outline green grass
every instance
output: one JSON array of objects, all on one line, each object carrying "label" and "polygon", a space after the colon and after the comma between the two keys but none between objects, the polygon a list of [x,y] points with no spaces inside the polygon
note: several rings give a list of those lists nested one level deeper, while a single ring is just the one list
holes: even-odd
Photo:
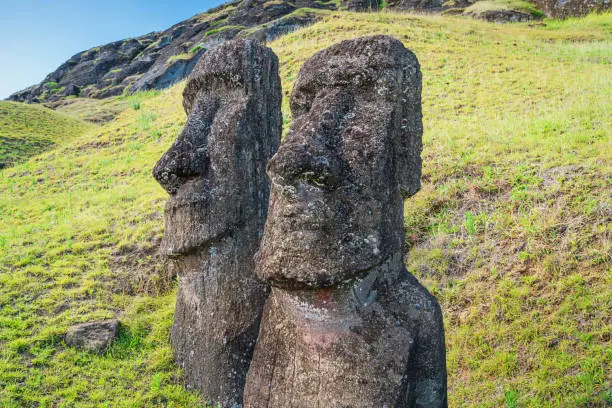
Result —
[{"label": "green grass", "polygon": [[150,98],[160,94],[160,91],[153,90],[142,91],[129,95],[123,95],[118,97],[105,99],[75,98],[69,98],[48,104],[54,110],[83,121],[101,124],[112,120],[124,110],[129,107],[135,110],[140,109],[140,100],[144,98]]},{"label": "green grass", "polygon": [[190,60],[194,57],[193,53],[182,53],[180,54],[172,55],[171,57],[167,59],[166,63],[168,64],[175,61],[180,60]]},{"label": "green grass", "polygon": [[533,5],[534,4],[521,0],[480,0],[465,9],[464,13],[471,14],[479,14],[487,11],[506,10],[518,11],[524,13],[532,15],[533,17],[540,18],[544,17],[544,13]]},{"label": "green grass", "polygon": [[76,97],[78,98],[69,98],[47,104],[55,111],[63,113],[69,116],[82,121],[100,124],[111,120],[125,109],[126,102],[116,99],[93,99]]},{"label": "green grass", "polygon": [[198,43],[189,50],[189,53],[194,54],[198,53],[203,47],[202,44]]},{"label": "green grass", "polygon": [[56,82],[49,82],[45,83],[45,85],[48,89],[52,90],[60,88],[60,85]]},{"label": "green grass", "polygon": [[279,5],[281,5],[285,3],[283,0],[271,0],[264,3],[263,6],[264,9],[274,6]]},{"label": "green grass", "polygon": [[290,13],[271,22],[270,22],[244,29],[238,35],[245,38],[258,31],[269,27],[274,24],[286,22],[296,18],[310,19],[313,21],[321,19],[326,16],[331,15],[332,11],[325,9],[320,9],[301,7],[296,9]]},{"label": "green grass", "polygon": [[66,143],[87,131],[91,127],[81,121],[40,106],[4,101],[0,101],[0,162],[5,166],[26,161],[26,159],[38,154],[54,145]]},{"label": "green grass", "polygon": [[206,22],[213,22],[221,20],[225,20],[230,13],[236,9],[235,5],[230,5],[230,2],[225,4],[221,5],[210,11],[196,16],[192,19],[199,23]]},{"label": "green grass", "polygon": [[[271,43],[279,58],[285,96],[283,106],[285,130],[289,124],[288,97],[300,66],[312,53],[343,39],[378,33],[396,36],[418,55],[423,70],[424,170],[422,191],[404,204],[408,268],[438,297],[445,314],[450,406],[507,407],[589,407],[610,405],[610,361],[612,357],[609,307],[612,287],[610,233],[610,151],[612,14],[564,22],[546,21],[546,27],[530,27],[525,24],[499,25],[463,18],[384,13],[360,14],[341,12]],[[185,121],[180,84],[167,91],[114,100],[122,110],[115,119],[90,132],[26,162],[0,171],[0,407],[44,406],[197,407],[198,396],[184,390],[168,343],[177,285],[155,297],[140,289],[164,274],[152,255],[163,232],[163,207],[167,196],[150,175],[153,165],[179,134]],[[96,355],[66,347],[61,337],[72,323],[117,316],[122,323],[120,337],[105,354]],[[129,108],[138,99],[140,109]]]},{"label": "green grass", "polygon": [[244,29],[246,27],[239,25],[225,25],[218,28],[215,28],[208,31],[203,35],[203,37],[207,37],[212,35],[221,33],[230,30],[237,30],[239,31]]}]

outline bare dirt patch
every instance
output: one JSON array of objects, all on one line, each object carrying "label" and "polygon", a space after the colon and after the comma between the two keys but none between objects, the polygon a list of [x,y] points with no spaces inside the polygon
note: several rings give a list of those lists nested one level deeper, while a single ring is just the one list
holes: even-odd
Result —
[{"label": "bare dirt patch", "polygon": [[161,255],[158,250],[159,246],[159,242],[156,243],[150,247],[142,247],[137,245],[114,252],[109,259],[109,266],[116,279],[113,288],[113,292],[121,294],[133,295],[142,294],[155,296],[160,295],[166,292],[172,287],[176,273],[172,265],[165,256]]}]

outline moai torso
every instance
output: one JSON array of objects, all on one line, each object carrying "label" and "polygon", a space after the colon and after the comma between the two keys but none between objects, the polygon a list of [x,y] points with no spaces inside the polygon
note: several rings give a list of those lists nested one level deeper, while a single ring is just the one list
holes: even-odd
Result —
[{"label": "moai torso", "polygon": [[171,340],[177,362],[183,370],[188,386],[199,391],[207,401],[229,407],[241,406],[244,383],[257,336],[260,318],[267,293],[266,287],[255,279],[253,257],[258,247],[266,217],[270,184],[264,171],[268,160],[278,148],[281,132],[281,93],[277,59],[271,50],[252,41],[236,40],[225,43],[202,57],[187,82],[183,102],[188,118],[183,132],[155,166],[154,176],[170,195],[165,212],[166,226],[161,249],[175,264],[179,280],[179,288]]},{"label": "moai torso", "polygon": [[318,53],[305,63],[298,76],[291,98],[293,122],[286,139],[270,162],[268,170],[272,183],[268,218],[256,265],[257,275],[273,287],[266,304],[257,345],[248,375],[244,401],[246,407],[446,407],[446,377],[443,322],[438,302],[405,269],[402,261],[403,225],[403,199],[417,192],[420,186],[421,162],[421,77],[417,58],[398,41],[385,35],[345,41]]}]

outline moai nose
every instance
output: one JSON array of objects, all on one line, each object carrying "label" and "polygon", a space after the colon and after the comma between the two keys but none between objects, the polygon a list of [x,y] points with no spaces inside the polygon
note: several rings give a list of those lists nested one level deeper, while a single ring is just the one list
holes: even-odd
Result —
[{"label": "moai nose", "polygon": [[309,163],[311,159],[307,146],[289,141],[282,144],[277,152],[269,161],[267,167],[267,171],[270,178],[276,180],[281,180],[287,183],[292,183],[298,178],[300,173],[305,169],[309,167]]},{"label": "moai nose", "polygon": [[200,176],[204,176],[208,173],[209,159],[205,146],[198,146],[191,143],[182,134],[174,144],[162,157],[155,165],[153,171],[153,176],[164,189],[171,195],[175,194],[182,185],[190,179]]},{"label": "moai nose", "polygon": [[333,90],[317,96],[310,110],[297,118],[286,140],[281,146],[276,154],[270,161],[268,167],[268,173],[272,179],[294,185],[298,180],[320,188],[334,188],[340,184],[345,167],[339,154],[338,143],[341,143],[343,126],[346,117],[353,107],[353,99],[350,94],[337,90]]},{"label": "moai nose", "polygon": [[335,153],[329,151],[326,146],[321,146],[317,143],[309,144],[299,142],[297,143],[288,143],[281,147],[268,164],[268,176],[277,183],[284,184],[294,184],[301,182],[320,188],[325,188],[330,189],[335,187],[341,182],[342,168],[341,162]]},{"label": "moai nose", "polygon": [[175,142],[156,164],[153,170],[153,176],[164,189],[171,195],[175,194],[182,185],[191,178],[200,177],[206,177],[209,171],[209,157],[207,147],[209,143],[211,128],[218,106],[214,99],[203,95],[197,102],[188,118],[186,126]]}]

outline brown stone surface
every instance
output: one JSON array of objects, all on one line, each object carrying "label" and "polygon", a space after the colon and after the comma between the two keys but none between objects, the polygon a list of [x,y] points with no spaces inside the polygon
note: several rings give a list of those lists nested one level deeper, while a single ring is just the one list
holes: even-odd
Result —
[{"label": "brown stone surface", "polygon": [[420,187],[421,161],[421,75],[417,58],[397,40],[383,35],[344,41],[318,53],[305,63],[298,76],[291,98],[293,122],[286,139],[270,162],[268,170],[272,183],[268,218],[257,262],[257,275],[273,287],[266,304],[257,345],[248,375],[244,403],[249,407],[446,407],[446,374],[443,323],[438,302],[406,270],[402,262],[403,224],[403,198],[415,194]]},{"label": "brown stone surface", "polygon": [[401,10],[416,10],[428,12],[436,12],[440,11],[445,8],[444,1],[442,0],[389,0],[388,3],[389,7],[394,9]]},{"label": "brown stone surface", "polygon": [[118,334],[119,321],[115,319],[107,319],[109,320],[98,321],[79,324],[71,327],[67,332],[65,337],[65,341],[67,345],[99,353],[105,351]]},{"label": "brown stone surface", "polygon": [[533,15],[529,13],[513,10],[487,10],[482,12],[468,13],[467,14],[473,17],[485,20],[491,22],[499,23],[522,22],[531,21],[535,19]]},{"label": "brown stone surface", "polygon": [[577,17],[586,15],[590,13],[603,12],[612,10],[612,0],[533,0],[532,2],[545,13],[548,17],[557,18]]},{"label": "brown stone surface", "polygon": [[269,189],[265,166],[278,147],[281,134],[281,92],[277,58],[270,49],[252,41],[234,40],[225,43],[202,57],[188,81],[184,93],[184,104],[188,117],[185,128],[174,144],[155,166],[154,176],[170,195],[165,211],[166,227],[160,250],[170,257],[179,275],[179,288],[171,340],[177,361],[182,368],[188,385],[198,390],[206,400],[229,407],[238,406],[242,403],[242,391],[257,334],[260,318],[267,290],[254,276],[253,256],[257,249],[266,217]]}]

